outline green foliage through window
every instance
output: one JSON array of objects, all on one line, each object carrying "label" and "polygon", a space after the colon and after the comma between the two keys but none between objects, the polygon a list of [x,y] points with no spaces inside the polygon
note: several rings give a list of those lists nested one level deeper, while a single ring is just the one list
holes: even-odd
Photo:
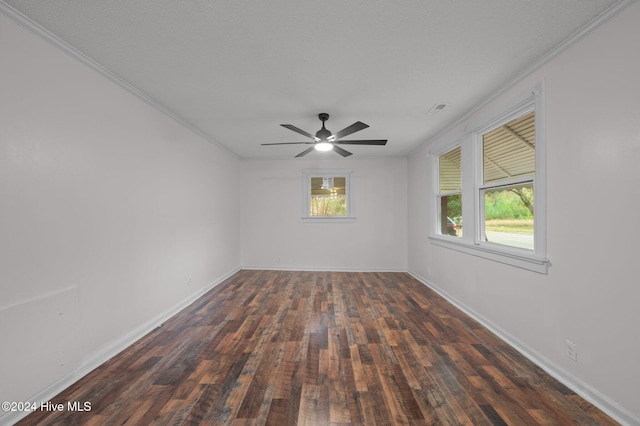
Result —
[{"label": "green foliage through window", "polygon": [[311,216],[346,216],[347,212],[346,199],[343,197],[335,197],[335,198],[323,196],[311,196]]},{"label": "green foliage through window", "polygon": [[346,195],[347,189],[347,184],[345,176],[325,176],[321,177],[310,177],[310,216],[317,217],[332,217],[347,216],[348,212],[347,199]]},{"label": "green foliage through window", "polygon": [[498,191],[487,191],[485,194],[485,219],[489,220],[496,219],[533,219],[533,189],[529,187],[523,187],[515,189],[506,189],[502,188]]}]

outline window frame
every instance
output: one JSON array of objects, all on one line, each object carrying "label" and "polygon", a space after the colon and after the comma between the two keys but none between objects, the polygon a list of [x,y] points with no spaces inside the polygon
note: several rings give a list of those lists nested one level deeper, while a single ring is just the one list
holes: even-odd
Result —
[{"label": "window frame", "polygon": [[[475,217],[476,221],[475,244],[493,249],[501,251],[507,248],[509,252],[517,247],[499,244],[488,241],[483,237],[483,233],[485,220],[485,210],[483,192],[489,190],[499,188],[504,188],[515,185],[529,183],[533,186],[534,192],[534,249],[520,249],[518,251],[522,250],[526,253],[535,253],[537,228],[536,230],[536,203],[537,197],[535,171],[533,175],[524,175],[496,182],[484,183],[484,136],[503,125],[528,114],[534,111],[535,117],[535,127],[537,131],[537,116],[534,99],[532,97],[531,101],[508,110],[505,114],[490,122],[485,126],[474,132],[474,142],[477,154],[475,158],[476,162],[475,169],[477,171],[474,194],[475,196]],[[538,136],[536,132],[536,149],[535,147],[536,167],[538,153],[537,149],[538,141]]]},{"label": "window frame", "polygon": [[[534,87],[503,108],[490,120],[485,119],[467,126],[463,136],[453,141],[445,141],[434,147],[434,153],[428,152],[429,164],[432,171],[431,199],[434,205],[430,212],[431,216],[429,238],[433,244],[540,273],[547,273],[548,267],[546,236],[546,154],[544,100],[544,81],[536,83]],[[482,240],[480,234],[484,211],[483,205],[484,199],[480,197],[481,191],[493,185],[484,185],[482,170],[483,159],[482,144],[482,136],[498,126],[526,114],[535,111],[535,131],[536,135],[535,152],[535,175],[532,180],[534,189],[534,250],[497,244]],[[438,233],[439,217],[439,175],[438,164],[440,156],[458,147],[461,146],[462,190],[462,211],[464,231],[460,239]],[[504,180],[499,186],[505,185]]]},{"label": "window frame", "polygon": [[[302,196],[302,221],[309,223],[345,223],[354,222],[356,218],[353,213],[351,178],[352,169],[303,169]],[[311,178],[335,178],[337,177],[345,178],[345,195],[347,211],[346,215],[342,216],[311,216]]]}]

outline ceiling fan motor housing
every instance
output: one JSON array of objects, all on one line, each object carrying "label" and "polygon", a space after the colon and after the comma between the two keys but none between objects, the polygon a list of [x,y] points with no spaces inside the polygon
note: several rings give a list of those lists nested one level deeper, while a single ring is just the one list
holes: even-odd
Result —
[{"label": "ceiling fan motor housing", "polygon": [[316,138],[317,138],[325,142],[332,133],[323,126],[324,127],[317,132],[316,133]]}]

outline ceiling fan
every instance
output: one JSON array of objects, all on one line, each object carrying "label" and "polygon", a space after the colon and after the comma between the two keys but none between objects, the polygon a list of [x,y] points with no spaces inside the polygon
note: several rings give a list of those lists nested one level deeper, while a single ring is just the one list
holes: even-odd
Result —
[{"label": "ceiling fan", "polygon": [[337,145],[343,144],[360,145],[385,145],[388,140],[341,140],[341,138],[369,127],[367,124],[358,121],[338,132],[333,134],[329,130],[325,128],[325,123],[329,118],[329,114],[321,112],[318,116],[322,123],[322,128],[317,132],[315,136],[297,127],[290,124],[281,124],[281,126],[310,138],[313,141],[305,142],[265,143],[260,145],[279,145],[302,144],[314,145],[294,157],[301,157],[314,150],[323,151],[328,151],[333,150],[344,157],[352,155],[353,154]]}]

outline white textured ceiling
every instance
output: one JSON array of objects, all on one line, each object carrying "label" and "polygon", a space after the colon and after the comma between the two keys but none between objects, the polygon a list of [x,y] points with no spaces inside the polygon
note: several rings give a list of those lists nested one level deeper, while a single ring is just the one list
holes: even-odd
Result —
[{"label": "white textured ceiling", "polygon": [[[290,123],[313,134],[322,126],[316,115],[322,111],[332,115],[326,127],[335,132],[359,120],[372,126],[345,139],[389,139],[387,147],[346,146],[356,156],[404,156],[475,107],[555,47],[617,2],[613,0],[413,0],[392,1],[372,0],[272,0],[268,1],[142,0],[7,0],[3,1],[153,99],[243,158],[272,157],[292,157],[306,147],[302,145],[262,147],[259,143],[301,141],[306,138],[278,125]],[[439,114],[426,116],[426,111],[439,102],[449,106]],[[340,158],[336,153],[311,152],[308,157],[330,156]]]}]

